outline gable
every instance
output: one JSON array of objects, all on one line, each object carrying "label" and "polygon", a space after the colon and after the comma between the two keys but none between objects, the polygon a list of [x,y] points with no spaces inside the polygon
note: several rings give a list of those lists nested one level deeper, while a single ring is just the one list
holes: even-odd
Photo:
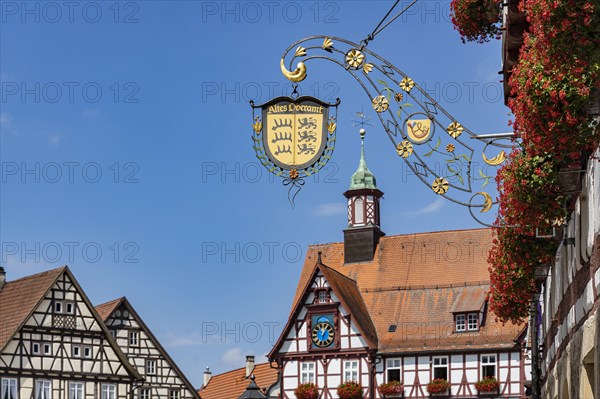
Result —
[{"label": "gable", "polygon": [[[292,311],[289,319],[278,341],[269,355],[270,359],[277,355],[312,352],[317,354],[319,350],[365,350],[373,347],[374,330],[359,292],[354,281],[328,268],[322,264],[317,264],[314,269],[311,280],[307,282],[302,299]],[[325,333],[324,328],[330,330]]]},{"label": "gable", "polygon": [[[139,375],[128,362],[124,355],[110,336],[106,328],[68,268],[58,268],[53,280],[24,321],[3,348],[0,360],[3,367],[13,368],[18,361],[21,369],[38,369],[53,370],[60,369],[62,373],[75,375],[90,374],[140,379]],[[40,275],[33,275],[31,279],[36,280]],[[41,349],[49,353],[35,353]]]},{"label": "gable", "polygon": [[[142,373],[144,372],[146,358],[160,359],[157,368],[161,370],[160,375],[155,376],[153,381],[146,381],[149,383],[167,386],[186,386],[189,395],[182,395],[182,398],[192,397],[198,398],[197,391],[182,372],[127,299],[123,297],[96,307],[98,313],[104,316],[104,322],[108,329],[114,332],[115,339],[133,365]],[[129,345],[129,331],[137,332],[138,345]]]}]

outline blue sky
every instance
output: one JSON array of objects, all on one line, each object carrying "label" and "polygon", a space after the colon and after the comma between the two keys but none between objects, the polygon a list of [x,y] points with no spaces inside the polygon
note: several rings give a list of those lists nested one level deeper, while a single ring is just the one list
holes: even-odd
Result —
[{"label": "blue sky", "polygon": [[[331,64],[315,62],[309,65],[309,77],[299,86],[303,93],[330,100],[340,96],[337,144],[332,161],[317,177],[309,178],[292,210],[284,186],[258,165],[251,144],[251,112],[248,101],[265,102],[272,96],[287,95],[291,88],[278,69],[282,52],[296,40],[315,35],[339,36],[359,43],[391,7],[392,1],[223,2],[171,1],[107,2],[11,2],[3,1],[0,27],[1,131],[0,242],[9,280],[68,264],[94,304],[126,295],[194,384],[199,386],[206,365],[216,373],[242,366],[245,354],[254,354],[262,361],[285,324],[307,245],[340,241],[346,223],[343,193],[358,162],[359,138],[351,119],[362,109],[374,116],[369,100],[350,76]],[[506,132],[509,113],[502,100],[499,70],[501,66],[500,42],[464,45],[449,21],[449,1],[422,1],[379,35],[368,46],[410,75],[451,113],[476,133]],[[409,172],[391,146],[382,127],[373,120],[367,136],[367,161],[385,195],[382,206],[382,228],[388,235],[479,226],[464,208],[435,195]]]}]

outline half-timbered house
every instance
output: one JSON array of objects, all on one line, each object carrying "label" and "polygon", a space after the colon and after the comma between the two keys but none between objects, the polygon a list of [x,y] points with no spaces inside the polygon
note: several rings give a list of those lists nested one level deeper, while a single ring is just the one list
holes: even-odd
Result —
[{"label": "half-timbered house", "polygon": [[338,399],[337,388],[342,382],[357,381],[363,388],[364,398],[380,398],[379,384],[397,380],[404,384],[403,395],[408,398],[430,397],[426,385],[434,379],[442,378],[451,384],[446,397],[474,398],[479,396],[474,384],[485,377],[495,377],[500,385],[495,397],[518,398],[525,396],[524,382],[530,378],[530,363],[526,358],[522,343],[526,335],[526,325],[500,324],[488,309],[489,278],[487,256],[492,240],[491,229],[477,229],[391,236],[386,237],[380,228],[379,203],[383,193],[378,189],[375,178],[366,165],[363,146],[359,167],[352,177],[350,189],[344,193],[348,206],[348,227],[344,232],[344,242],[312,246],[308,249],[288,320],[279,339],[268,356],[279,367],[281,399],[292,399],[296,388],[305,382],[318,385],[321,399]]},{"label": "half-timbered house", "polygon": [[8,282],[4,269],[0,266],[0,399],[197,399],[199,395],[125,297],[99,306],[95,309],[67,266]]},{"label": "half-timbered house", "polygon": [[198,398],[197,392],[141,318],[127,299],[123,297],[95,307],[97,311],[121,349],[126,355],[129,361],[144,378],[143,384],[137,388],[137,396],[141,399],[193,399]]},{"label": "half-timbered house", "polygon": [[64,267],[5,283],[5,272],[1,269],[0,290],[0,399],[130,399],[135,386],[142,378],[135,368],[130,364],[68,268]]}]

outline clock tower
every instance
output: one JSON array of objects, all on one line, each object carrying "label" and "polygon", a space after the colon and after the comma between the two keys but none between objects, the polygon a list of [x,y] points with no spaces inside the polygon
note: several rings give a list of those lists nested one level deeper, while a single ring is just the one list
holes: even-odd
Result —
[{"label": "clock tower", "polygon": [[347,199],[348,228],[344,232],[344,263],[368,262],[372,261],[380,237],[385,235],[380,228],[380,199],[384,194],[377,188],[376,179],[367,166],[364,151],[364,140],[366,131],[363,127],[360,131],[361,143],[361,155],[357,171],[352,175],[349,189],[343,194]]}]

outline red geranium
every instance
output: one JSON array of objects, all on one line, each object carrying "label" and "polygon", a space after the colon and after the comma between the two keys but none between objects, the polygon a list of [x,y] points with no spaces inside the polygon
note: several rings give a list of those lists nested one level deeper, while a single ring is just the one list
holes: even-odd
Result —
[{"label": "red geranium", "polygon": [[451,5],[451,16],[455,29],[459,31],[462,41],[474,41],[480,43],[488,42],[490,38],[499,38],[501,18],[501,5],[502,1],[496,0],[452,0]]}]

